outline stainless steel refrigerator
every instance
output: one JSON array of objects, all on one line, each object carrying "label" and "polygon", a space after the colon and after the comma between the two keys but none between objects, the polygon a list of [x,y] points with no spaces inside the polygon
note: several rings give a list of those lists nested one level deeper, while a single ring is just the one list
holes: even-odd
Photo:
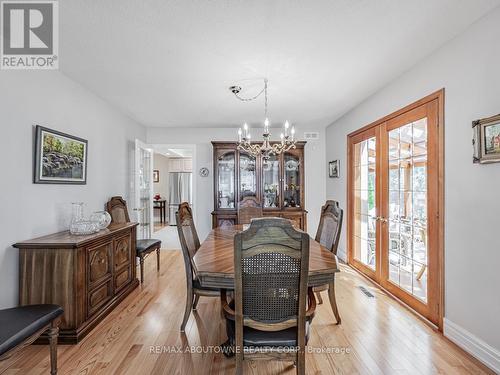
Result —
[{"label": "stainless steel refrigerator", "polygon": [[175,215],[178,209],[178,205],[183,202],[188,202],[192,204],[192,172],[169,172],[169,221],[170,225],[176,225],[176,220]]}]

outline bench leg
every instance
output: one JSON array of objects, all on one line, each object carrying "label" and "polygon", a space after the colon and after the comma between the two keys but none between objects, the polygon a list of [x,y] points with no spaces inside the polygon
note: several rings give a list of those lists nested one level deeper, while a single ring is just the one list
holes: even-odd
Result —
[{"label": "bench leg", "polygon": [[157,271],[160,271],[160,248],[158,248],[156,249],[157,255]]},{"label": "bench leg", "polygon": [[141,284],[143,283],[144,279],[144,257],[142,256],[141,255],[139,259],[140,261],[140,280]]},{"label": "bench leg", "polygon": [[55,320],[51,323],[51,326],[48,331],[49,342],[50,346],[50,351],[51,375],[56,375],[57,373],[57,343],[59,331],[59,326],[58,328],[59,321]]}]

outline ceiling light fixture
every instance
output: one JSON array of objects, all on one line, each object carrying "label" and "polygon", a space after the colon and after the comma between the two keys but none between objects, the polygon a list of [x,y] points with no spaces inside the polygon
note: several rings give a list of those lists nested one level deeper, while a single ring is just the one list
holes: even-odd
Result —
[{"label": "ceiling light fixture", "polygon": [[247,123],[244,123],[243,128],[238,129],[238,149],[249,153],[254,156],[262,155],[264,161],[267,161],[271,155],[277,155],[296,147],[295,132],[295,128],[286,121],[283,126],[283,130],[280,135],[281,142],[272,142],[270,138],[271,134],[269,128],[270,123],[267,116],[268,108],[268,80],[264,78],[264,87],[259,93],[252,97],[246,98],[240,96],[241,88],[240,86],[230,86],[229,89],[240,101],[247,102],[255,100],[263,93],[265,97],[264,114],[264,126],[263,141],[258,143],[251,143],[251,134]]}]

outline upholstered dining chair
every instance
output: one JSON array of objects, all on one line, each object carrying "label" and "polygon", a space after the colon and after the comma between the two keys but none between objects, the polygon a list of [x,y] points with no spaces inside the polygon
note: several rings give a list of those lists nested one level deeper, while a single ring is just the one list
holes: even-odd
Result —
[{"label": "upholstered dining chair", "polygon": [[191,208],[187,202],[184,202],[179,205],[176,215],[176,223],[183,256],[186,274],[187,288],[186,305],[183,320],[180,329],[181,333],[185,331],[185,327],[190,316],[191,310],[196,310],[200,296],[219,297],[220,293],[219,289],[209,288],[202,287],[194,272],[192,265],[192,259],[200,247],[200,243],[195,226]]},{"label": "upholstered dining chair", "polygon": [[305,233],[294,229],[289,220],[277,218],[254,219],[247,230],[236,234],[234,242],[235,299],[228,302],[225,291],[220,292],[223,311],[226,318],[226,327],[229,344],[236,356],[236,374],[242,374],[242,360],[247,359],[273,359],[296,362],[298,374],[305,374],[305,349],[309,336],[310,328],[316,305],[316,301],[312,288],[308,288],[309,250],[309,236]]},{"label": "upholstered dining chair", "polygon": [[258,201],[256,197],[252,196],[247,196],[242,199],[238,206],[238,224],[249,224],[253,218],[259,218],[263,217],[263,212],[261,204]]},{"label": "upholstered dining chair", "polygon": [[[315,240],[332,252],[333,254],[337,255],[337,249],[342,227],[343,211],[339,206],[339,202],[332,200],[327,200],[324,206],[322,207],[320,220],[316,235]],[[330,290],[329,285],[326,284],[321,286],[316,287],[313,289],[318,299],[318,303],[322,304],[321,292],[328,290],[330,302],[332,309],[338,324],[340,324],[341,320],[336,301],[334,289]]]},{"label": "upholstered dining chair", "polygon": [[[161,240],[155,239],[138,239],[136,242],[136,257],[139,258],[140,264],[140,280],[142,284],[144,280],[144,258],[154,251],[156,251],[157,256],[157,271],[160,271],[160,258]],[[121,224],[130,222],[126,201],[120,196],[113,196],[107,203],[107,210],[112,219],[112,223]]]}]

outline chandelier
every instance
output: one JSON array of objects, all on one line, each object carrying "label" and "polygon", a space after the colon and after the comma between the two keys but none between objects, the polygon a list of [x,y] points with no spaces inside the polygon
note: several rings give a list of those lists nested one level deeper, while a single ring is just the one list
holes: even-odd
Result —
[{"label": "chandelier", "polygon": [[247,123],[244,123],[243,128],[238,128],[238,139],[237,148],[254,156],[262,155],[264,161],[267,161],[271,155],[277,155],[292,149],[296,149],[295,128],[290,126],[289,122],[286,120],[283,126],[283,130],[280,135],[281,142],[272,142],[269,127],[269,121],[267,116],[268,106],[268,94],[267,90],[268,86],[268,80],[264,78],[264,87],[259,93],[252,97],[248,98],[244,98],[239,95],[242,87],[236,86],[231,86],[229,89],[240,101],[247,102],[255,100],[263,93],[265,98],[264,113],[263,142],[251,143],[251,134]]}]

